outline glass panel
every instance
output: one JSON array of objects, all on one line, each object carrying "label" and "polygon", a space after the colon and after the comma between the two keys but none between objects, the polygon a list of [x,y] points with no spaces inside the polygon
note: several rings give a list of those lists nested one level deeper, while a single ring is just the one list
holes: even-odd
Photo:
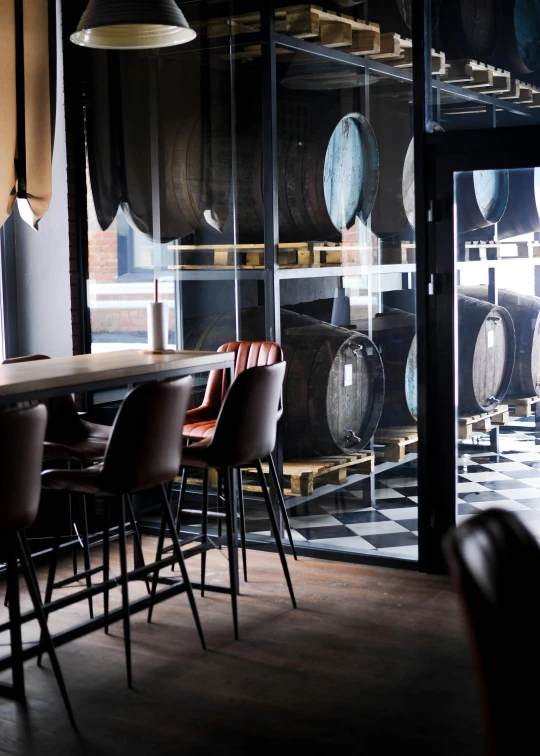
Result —
[{"label": "glass panel", "polygon": [[351,65],[302,51],[278,48],[278,148],[281,324],[282,344],[288,364],[282,427],[285,484],[294,533],[300,545],[318,550],[376,554],[407,559],[417,559],[415,277],[413,151],[411,143],[411,78],[366,69],[361,59],[351,56]]},{"label": "glass panel", "polygon": [[523,170],[463,172],[455,175],[455,226],[457,271],[458,481],[457,522],[484,509],[496,507],[513,511],[539,535],[540,477],[540,432],[538,395],[540,388],[540,169],[532,168]]}]

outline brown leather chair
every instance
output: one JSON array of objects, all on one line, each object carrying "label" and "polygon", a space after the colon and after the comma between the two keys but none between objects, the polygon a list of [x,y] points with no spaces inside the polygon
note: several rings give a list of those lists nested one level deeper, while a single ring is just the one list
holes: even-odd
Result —
[{"label": "brown leather chair", "polygon": [[[183,433],[184,439],[194,442],[212,437],[219,412],[227,391],[227,377],[224,370],[215,370],[210,373],[203,401],[200,406],[187,412]],[[254,367],[274,364],[283,361],[283,354],[281,348],[275,342],[239,342],[235,341],[223,344],[218,348],[218,352],[235,352],[235,377],[245,370]]]},{"label": "brown leather chair", "polygon": [[[69,491],[104,496],[108,508],[108,499],[117,499],[120,505],[119,519],[121,579],[124,633],[128,686],[132,687],[129,609],[125,521],[127,495],[158,486],[161,493],[163,521],[172,533],[175,555],[179,564],[193,615],[203,648],[205,643],[191,584],[189,580],[164,486],[175,478],[182,463],[181,431],[193,384],[191,377],[138,386],[127,395],[116,418],[103,462],[83,470],[47,471],[42,474],[42,485],[48,489]],[[104,581],[109,579],[109,556],[108,529],[106,529],[104,544]],[[108,617],[108,588],[104,591],[105,616]]]},{"label": "brown leather chair", "polygon": [[[227,538],[229,553],[230,586],[235,638],[238,638],[236,563],[236,548],[232,510],[232,470],[247,467],[256,467],[285,577],[293,606],[297,606],[281,538],[260,460],[267,457],[273,452],[276,441],[277,418],[286,366],[283,361],[272,365],[250,368],[240,373],[229,389],[220,411],[213,437],[193,444],[185,448],[183,454],[183,466],[218,470],[224,482],[226,497],[226,508]],[[163,524],[158,544],[158,561],[162,553],[165,529]],[[202,583],[204,584],[206,551],[202,552]],[[155,594],[158,574],[156,570],[152,591],[152,599]]]},{"label": "brown leather chair", "polygon": [[446,541],[446,552],[451,572],[468,624],[483,700],[490,755],[497,756],[529,752],[537,737],[536,719],[538,703],[533,691],[540,672],[535,632],[538,621],[538,585],[540,577],[540,549],[537,541],[513,513],[492,509],[472,518],[459,527]]},{"label": "brown leather chair", "polygon": [[[203,402],[200,406],[187,412],[183,433],[183,438],[190,443],[212,438],[215,429],[217,418],[227,391],[227,377],[224,370],[217,370],[210,373]],[[232,341],[219,346],[218,352],[235,352],[235,378],[248,368],[271,365],[284,361],[281,347],[273,342]],[[278,498],[282,516],[286,527],[293,556],[297,560],[297,554],[292,537],[292,533],[280,483],[272,456],[270,455],[268,461],[270,471]],[[244,581],[247,581],[247,554],[245,516],[245,507],[241,471],[238,471],[239,515],[243,562]],[[183,475],[179,495],[177,517],[177,527],[179,528],[181,515],[184,505],[187,480],[187,475]],[[207,528],[204,518],[208,510],[208,470],[203,472],[203,528]],[[282,414],[282,401],[280,401],[278,412],[278,421]]]},{"label": "brown leather chair", "polygon": [[43,646],[49,655],[56,679],[72,725],[75,727],[75,722],[61,671],[42,607],[37,580],[29,554],[23,531],[33,524],[37,516],[40,497],[40,476],[42,460],[42,451],[47,421],[47,410],[42,404],[29,407],[17,407],[0,411],[0,549],[7,566],[7,582],[11,643],[13,685],[0,684],[0,694],[21,701],[25,701],[25,694],[18,569],[17,560],[19,559],[37,620],[41,628]]}]

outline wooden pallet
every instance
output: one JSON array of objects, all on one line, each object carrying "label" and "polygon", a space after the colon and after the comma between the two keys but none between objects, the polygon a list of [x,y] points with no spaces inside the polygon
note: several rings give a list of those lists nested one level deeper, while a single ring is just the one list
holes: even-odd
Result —
[{"label": "wooden pallet", "polygon": [[540,402],[540,396],[533,397],[513,400],[510,400],[510,404],[515,407],[515,416],[518,417],[526,418],[533,414],[533,406]]},{"label": "wooden pallet", "polygon": [[511,73],[475,60],[465,59],[451,61],[447,65],[447,69],[441,78],[446,82],[468,89],[473,89],[483,94],[511,94]]},{"label": "wooden pallet", "polygon": [[[374,454],[370,452],[360,452],[356,454],[321,458],[312,461],[308,460],[291,461],[283,463],[283,474],[285,486],[284,494],[290,496],[308,496],[313,493],[316,484],[325,484],[342,485],[346,484],[350,474],[370,474],[374,468]],[[267,464],[263,464],[263,471],[268,475],[269,469]],[[257,489],[253,487],[246,480],[246,490]],[[255,469],[247,469],[246,474],[255,474]]]},{"label": "wooden pallet", "polygon": [[[167,267],[172,270],[225,268],[256,269],[264,269],[264,244],[241,244],[237,245],[169,245],[168,249],[176,251],[178,257],[188,254],[202,253],[213,256],[208,264],[178,263]],[[279,266],[285,268],[298,268],[319,267],[342,264],[342,250],[346,248],[332,243],[306,243],[279,244]]]},{"label": "wooden pallet", "polygon": [[418,436],[418,431],[416,426],[409,426],[407,427],[397,427],[378,430],[375,435],[375,443],[384,445],[384,460],[388,462],[402,462],[406,453],[417,452]]},{"label": "wooden pallet", "polygon": [[485,260],[516,259],[531,259],[540,257],[540,242],[533,241],[529,242],[517,242],[511,243],[497,242],[473,241],[465,243],[465,261],[470,262]]},{"label": "wooden pallet", "polygon": [[476,415],[458,417],[458,438],[462,440],[472,439],[475,435],[479,435],[490,431],[493,425],[504,425],[508,423],[510,417],[508,405],[499,405],[496,410]]},{"label": "wooden pallet", "polygon": [[416,260],[416,247],[415,243],[403,242],[399,242],[395,243],[382,240],[380,247],[381,255],[380,263],[383,265],[392,264],[414,264]]},{"label": "wooden pallet", "polygon": [[[357,54],[368,54],[380,51],[380,28],[378,24],[370,23],[355,19],[345,14],[325,10],[318,6],[309,3],[276,9],[276,31],[295,37],[319,42],[323,46],[343,48],[351,48]],[[223,18],[213,19],[198,28],[199,33],[206,33],[209,39],[233,35],[260,32],[261,26],[260,12],[246,14]],[[258,51],[254,48],[251,52],[255,56]]]},{"label": "wooden pallet", "polygon": [[[384,33],[380,35],[380,52],[369,54],[370,58],[395,67],[412,70],[413,58],[412,40],[401,36],[395,33]],[[447,69],[445,53],[432,49],[432,71],[433,75],[438,75],[445,74]],[[350,50],[354,54],[360,54]]]}]

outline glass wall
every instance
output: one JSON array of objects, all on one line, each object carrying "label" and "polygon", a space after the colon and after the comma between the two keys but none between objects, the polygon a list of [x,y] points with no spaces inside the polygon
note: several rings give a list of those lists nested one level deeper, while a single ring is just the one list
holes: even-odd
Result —
[{"label": "glass wall", "polygon": [[[89,303],[94,351],[146,344],[146,307],[159,281],[159,296],[170,304],[169,347],[214,350],[227,341],[273,339],[276,332],[288,364],[278,453],[295,539],[303,549],[414,560],[418,550],[416,274],[411,2],[388,0],[374,3],[281,6],[275,12],[275,31],[262,19],[260,2],[188,2],[180,4],[198,36],[192,44],[158,52],[93,54],[87,117],[89,201]],[[517,3],[512,23],[522,62],[511,49],[510,18],[499,14],[500,3],[445,2],[432,3],[432,110],[435,129],[444,131],[534,123],[538,110],[533,53],[522,33],[524,7]],[[533,245],[535,230],[503,229],[513,178],[504,172],[483,172],[459,179],[459,266],[493,254],[481,244]],[[269,537],[256,483],[244,476],[249,536],[254,542]],[[482,276],[471,275],[480,266],[460,269],[463,286],[493,286],[491,267],[484,265]],[[188,492],[194,502],[200,495],[200,482],[190,474]],[[197,380],[196,405],[204,395],[206,376]]]}]

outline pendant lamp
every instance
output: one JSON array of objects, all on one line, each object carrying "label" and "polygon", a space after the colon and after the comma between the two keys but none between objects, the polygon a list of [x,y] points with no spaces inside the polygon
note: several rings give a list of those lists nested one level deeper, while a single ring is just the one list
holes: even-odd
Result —
[{"label": "pendant lamp", "polygon": [[168,47],[186,43],[196,38],[196,32],[190,28],[182,12],[174,0],[91,0],[82,17],[76,32],[71,35],[71,41],[81,46],[102,49],[144,49]]}]

